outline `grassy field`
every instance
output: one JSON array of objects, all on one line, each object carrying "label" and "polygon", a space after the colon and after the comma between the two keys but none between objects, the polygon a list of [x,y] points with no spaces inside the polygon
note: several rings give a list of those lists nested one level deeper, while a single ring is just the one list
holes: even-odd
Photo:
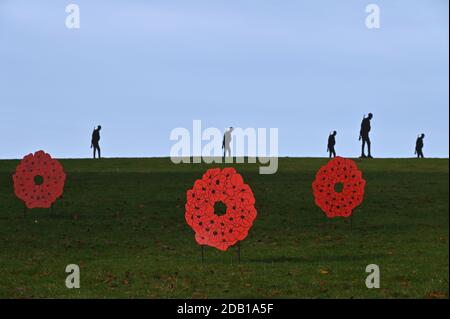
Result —
[{"label": "grassy field", "polygon": [[[23,218],[23,203],[14,197],[11,177],[19,161],[0,161],[0,298],[7,298],[92,298],[302,298],[449,298],[449,160],[383,159],[356,161],[367,182],[364,202],[354,213],[352,231],[348,221],[341,218],[329,220],[314,203],[311,186],[316,172],[328,159],[281,158],[276,175],[259,175],[255,164],[233,164],[254,191],[258,216],[246,240],[241,243],[241,264],[237,263],[235,248],[223,253],[213,248],[205,248],[205,263],[201,263],[200,250],[195,241],[193,232],[184,221],[185,193],[210,165],[174,165],[167,159],[135,159],[61,160],[67,174],[64,198],[57,201],[53,214],[48,210],[32,210]],[[79,264],[81,269],[81,289],[66,289],[65,283],[67,264]],[[378,264],[381,270],[381,289],[367,289],[365,285],[367,264]]]}]

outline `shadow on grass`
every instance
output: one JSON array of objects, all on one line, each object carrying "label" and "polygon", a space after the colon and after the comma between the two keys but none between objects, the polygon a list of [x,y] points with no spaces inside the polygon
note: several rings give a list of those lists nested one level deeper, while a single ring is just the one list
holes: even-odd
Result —
[{"label": "shadow on grass", "polygon": [[260,263],[293,263],[309,263],[332,262],[348,262],[355,261],[374,260],[378,260],[383,259],[390,256],[387,254],[349,255],[340,255],[332,256],[324,254],[323,256],[314,256],[310,258],[306,257],[279,256],[275,256],[271,258],[260,258],[262,259],[255,258],[243,260],[243,262]]}]

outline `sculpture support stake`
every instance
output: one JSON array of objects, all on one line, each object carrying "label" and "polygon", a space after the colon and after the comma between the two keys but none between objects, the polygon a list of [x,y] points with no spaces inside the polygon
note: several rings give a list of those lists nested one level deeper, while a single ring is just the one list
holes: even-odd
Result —
[{"label": "sculpture support stake", "polygon": [[201,261],[203,265],[204,262],[204,245],[201,245]]},{"label": "sculpture support stake", "polygon": [[241,257],[241,253],[240,240],[237,244],[237,250],[238,264],[240,264]]}]

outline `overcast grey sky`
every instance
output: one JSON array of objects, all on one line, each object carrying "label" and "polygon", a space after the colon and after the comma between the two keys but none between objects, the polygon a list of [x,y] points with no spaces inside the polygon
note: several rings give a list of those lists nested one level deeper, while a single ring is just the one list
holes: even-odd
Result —
[{"label": "overcast grey sky", "polygon": [[[0,0],[0,158],[17,158],[42,148],[56,157],[91,157],[90,138],[92,127],[102,124],[102,152],[107,157],[168,156],[173,142],[168,139],[174,127],[192,128],[192,120],[202,120],[204,127],[275,127],[279,129],[279,155],[300,156],[325,156],[328,132],[338,130],[336,149],[341,156],[359,156],[358,134],[363,114],[373,112],[372,131],[373,154],[377,157],[413,157],[415,138],[420,133],[426,133],[424,155],[432,157],[448,157],[449,108],[448,79],[448,0],[346,1],[322,0],[301,1],[247,0],[168,0],[164,1],[110,0],[42,0],[38,1]],[[77,3],[81,10],[81,28],[73,31],[65,27],[65,5]],[[381,7],[381,29],[370,30],[365,27],[366,5],[372,2]]]}]

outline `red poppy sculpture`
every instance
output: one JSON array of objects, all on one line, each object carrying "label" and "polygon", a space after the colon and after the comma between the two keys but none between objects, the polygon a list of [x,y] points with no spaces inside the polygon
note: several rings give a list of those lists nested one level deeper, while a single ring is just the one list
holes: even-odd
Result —
[{"label": "red poppy sculpture", "polygon": [[315,202],[326,214],[330,218],[339,216],[344,217],[348,217],[352,214],[352,210],[356,207],[361,204],[363,200],[364,190],[366,182],[362,177],[362,173],[357,167],[354,161],[340,157],[336,157],[330,161],[317,172],[315,180],[312,185]]},{"label": "red poppy sculpture", "polygon": [[[223,251],[246,238],[256,216],[257,212],[254,206],[255,200],[253,193],[249,185],[245,184],[241,175],[237,173],[234,168],[227,168],[221,169],[217,168],[208,170],[203,177],[195,182],[193,188],[187,191],[187,202],[185,206],[185,218],[187,223],[196,233],[195,237],[198,244],[211,246]],[[215,203],[222,202],[226,207],[226,212],[219,216],[215,211]]]},{"label": "red poppy sculpture", "polygon": [[25,156],[17,167],[14,176],[13,174],[14,189],[16,196],[24,202],[27,208],[50,208],[53,203],[63,194],[64,185],[66,176],[62,166],[57,160],[51,158],[51,156],[43,151],[39,151]]}]

